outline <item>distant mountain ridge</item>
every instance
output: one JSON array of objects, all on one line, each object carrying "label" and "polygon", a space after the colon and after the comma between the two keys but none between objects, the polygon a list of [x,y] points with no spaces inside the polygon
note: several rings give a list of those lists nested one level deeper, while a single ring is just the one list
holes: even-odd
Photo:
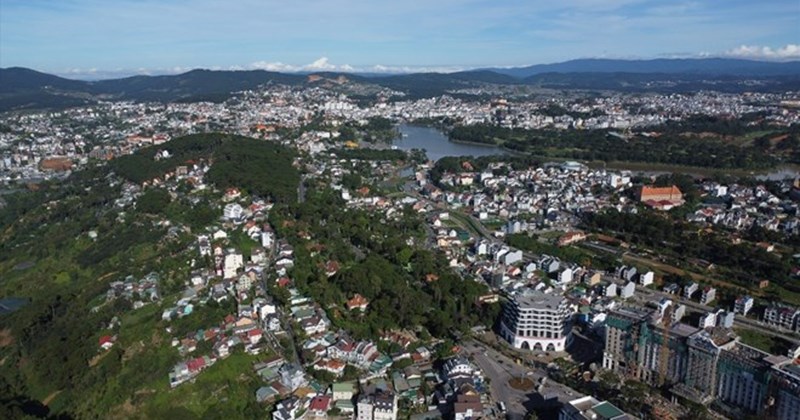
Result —
[{"label": "distant mountain ridge", "polygon": [[[545,88],[635,91],[689,92],[703,89],[736,92],[755,88],[742,81],[753,78],[769,81],[755,89],[774,92],[800,89],[800,61],[786,62],[766,62],[746,60],[714,58],[706,59],[611,60],[603,59],[583,59],[551,64],[514,68],[479,69],[452,73],[416,73],[389,75],[363,75],[337,72],[283,73],[260,70],[238,71],[194,70],[177,75],[137,76],[96,81],[78,81],[19,67],[0,68],[0,112],[17,109],[60,108],[89,104],[101,100],[122,100],[172,102],[223,101],[236,91],[252,89],[271,83],[300,86],[343,77],[352,82],[373,84],[405,92],[412,98],[436,96],[447,92],[488,85],[526,85]],[[707,79],[722,82],[709,84]]]},{"label": "distant mountain ridge", "polygon": [[673,74],[698,74],[719,76],[723,75],[738,76],[765,76],[800,75],[800,61],[773,62],[726,58],[705,58],[703,59],[662,59],[640,60],[596,59],[577,59],[559,63],[510,68],[489,68],[485,70],[507,75],[517,78],[525,78],[539,74],[548,73],[650,73]]}]

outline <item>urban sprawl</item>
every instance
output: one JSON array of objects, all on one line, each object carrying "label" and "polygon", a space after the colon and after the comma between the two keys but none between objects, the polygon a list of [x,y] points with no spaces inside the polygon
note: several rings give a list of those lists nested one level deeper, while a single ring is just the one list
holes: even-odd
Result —
[{"label": "urban sprawl", "polygon": [[[484,284],[487,291],[474,305],[502,304],[502,310],[493,328],[476,327],[457,340],[443,340],[420,331],[386,330],[375,340],[357,339],[331,321],[342,312],[368,314],[374,302],[355,292],[333,307],[323,306],[294,286],[293,270],[298,259],[320,250],[298,251],[268,222],[274,203],[235,187],[217,190],[207,179],[211,161],[186,162],[165,176],[136,184],[116,176],[107,181],[122,185],[122,194],[114,203],[123,219],[148,189],[162,189],[174,197],[191,197],[201,192],[214,196],[218,220],[202,231],[192,231],[191,272],[178,295],[168,295],[158,271],[139,278],[121,272],[112,280],[99,306],[126,299],[133,311],[156,304],[160,318],[168,324],[194,315],[198,308],[233,304],[231,313],[187,334],[171,334],[171,344],[182,360],[162,376],[172,389],[186,385],[240,350],[253,357],[252,371],[262,382],[251,394],[276,419],[355,418],[359,419],[496,418],[524,415],[530,411],[557,412],[560,419],[619,419],[640,417],[588,391],[605,383],[636,381],[665,391],[643,397],[653,418],[676,418],[690,414],[690,404],[704,404],[723,416],[766,415],[779,419],[800,419],[800,309],[756,295],[771,279],[752,278],[752,291],[735,287],[733,299],[720,304],[724,279],[669,276],[668,261],[623,241],[581,227],[583,215],[611,210],[624,214],[672,211],[687,200],[678,185],[653,185],[648,174],[590,167],[570,160],[520,168],[497,158],[480,169],[464,158],[458,172],[447,172],[433,180],[431,161],[365,160],[339,157],[334,150],[391,149],[391,145],[344,137],[339,127],[364,125],[378,116],[396,123],[445,118],[463,125],[494,123],[517,128],[569,130],[608,129],[621,138],[631,129],[642,130],[698,114],[735,118],[746,113],[763,112],[769,123],[783,128],[800,122],[800,111],[780,104],[795,100],[794,95],[698,93],[691,95],[625,95],[521,101],[456,99],[455,95],[408,101],[398,92],[382,89],[376,102],[366,106],[327,88],[270,86],[258,91],[241,92],[223,103],[108,103],[59,111],[12,113],[0,116],[0,185],[9,190],[23,189],[39,182],[61,180],[87,166],[129,154],[146,147],[157,149],[156,159],[171,157],[170,140],[189,134],[223,132],[276,142],[299,152],[293,165],[301,170],[303,185],[325,185],[344,205],[343,212],[365,210],[389,224],[411,213],[425,221],[426,240],[402,239],[435,251],[463,281]],[[703,200],[682,219],[701,230],[725,230],[731,243],[743,240],[735,234],[755,226],[778,235],[799,235],[798,184],[791,178],[777,183],[782,195],[760,184],[700,180],[696,185]],[[754,334],[790,343],[779,355],[746,344],[741,336]],[[396,189],[348,186],[347,177],[355,172],[376,183],[398,176],[405,173]],[[99,353],[117,346],[118,318],[98,334]],[[604,269],[560,249],[587,250],[610,261]],[[537,252],[512,245],[510,238],[529,238],[554,252]],[[319,267],[324,279],[336,276],[346,262],[329,260]],[[554,105],[585,117],[547,115],[539,111]],[[166,220],[153,220],[177,236],[183,228]],[[768,240],[754,244],[765,252],[779,252]],[[314,122],[315,128],[285,135]],[[98,231],[89,231],[86,237],[97,241]],[[428,275],[423,282],[437,282],[436,275]]]}]

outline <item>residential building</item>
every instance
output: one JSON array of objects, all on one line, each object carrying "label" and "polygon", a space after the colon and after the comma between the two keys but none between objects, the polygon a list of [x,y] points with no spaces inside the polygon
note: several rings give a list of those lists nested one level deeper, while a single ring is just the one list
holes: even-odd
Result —
[{"label": "residential building", "polygon": [[288,398],[277,403],[271,417],[275,420],[298,420],[297,414],[307,408],[308,404],[308,400],[304,398],[299,398],[293,395]]},{"label": "residential building", "polygon": [[639,284],[643,286],[647,286],[654,283],[654,274],[651,270],[647,272],[641,274],[639,278]]},{"label": "residential building", "polygon": [[750,295],[741,296],[736,299],[734,307],[734,312],[742,315],[746,316],[752,308],[754,304],[754,300]]},{"label": "residential building", "polygon": [[701,299],[700,297],[700,303],[704,305],[708,305],[708,304],[716,299],[716,289],[710,286],[707,286],[702,289]]},{"label": "residential building", "polygon": [[337,382],[332,385],[332,397],[334,401],[351,401],[355,393],[356,388],[354,382]]},{"label": "residential building", "polygon": [[774,305],[765,309],[763,319],[768,324],[790,330],[798,330],[798,320],[800,320],[800,310],[793,308],[782,306]]},{"label": "residential building", "polygon": [[359,396],[357,407],[357,420],[396,420],[397,416],[397,398],[394,393],[386,391],[378,391],[373,394]]},{"label": "residential building", "polygon": [[468,420],[483,417],[483,405],[481,402],[480,396],[476,394],[458,394],[453,407],[454,417],[455,420]]},{"label": "residential building", "polygon": [[223,217],[228,220],[237,221],[241,219],[244,211],[243,207],[237,203],[228,203],[224,208],[223,213]]},{"label": "residential building", "polygon": [[629,281],[626,285],[619,290],[619,296],[624,299],[626,299],[632,297],[635,293],[635,284],[633,281]]},{"label": "residential building", "polygon": [[698,284],[694,282],[690,282],[687,286],[684,287],[683,292],[684,298],[689,299],[691,299],[694,293],[696,293],[699,288]]},{"label": "residential building", "polygon": [[703,314],[699,317],[698,324],[698,328],[703,329],[713,327],[717,325],[717,317],[715,313],[711,312],[706,312],[708,313]]},{"label": "residential building", "polygon": [[295,364],[291,364],[287,363],[282,366],[279,371],[281,378],[280,380],[282,385],[293,391],[302,386],[306,385],[308,382],[301,367]]},{"label": "residential building", "polygon": [[463,357],[454,357],[447,360],[444,364],[442,370],[446,377],[451,378],[458,376],[471,376],[475,370],[471,363],[467,359]]},{"label": "residential building", "polygon": [[327,412],[331,407],[332,401],[332,397],[329,395],[317,395],[310,400],[308,408],[308,416],[312,419],[327,419]]}]

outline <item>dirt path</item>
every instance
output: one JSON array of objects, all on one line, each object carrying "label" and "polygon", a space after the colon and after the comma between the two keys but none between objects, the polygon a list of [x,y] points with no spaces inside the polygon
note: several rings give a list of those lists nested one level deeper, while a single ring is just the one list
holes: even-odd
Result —
[{"label": "dirt path", "polygon": [[99,277],[97,280],[98,281],[104,280],[113,275],[119,272],[117,271],[114,271],[107,273]]},{"label": "dirt path", "polygon": [[688,275],[694,280],[712,284],[728,288],[738,289],[750,292],[752,294],[759,294],[759,292],[750,290],[741,286],[704,275],[692,272],[650,259],[631,255],[626,253],[622,258],[625,261],[630,261],[641,264],[660,271],[683,276],[684,275]]},{"label": "dirt path", "polygon": [[8,328],[0,330],[0,348],[6,347],[14,343],[14,338],[11,333],[11,328]]},{"label": "dirt path", "polygon": [[42,402],[43,405],[47,406],[63,391],[59,390],[53,392],[45,398]]},{"label": "dirt path", "polygon": [[105,351],[95,356],[91,359],[89,360],[88,365],[89,367],[93,367],[99,363],[109,352]]}]

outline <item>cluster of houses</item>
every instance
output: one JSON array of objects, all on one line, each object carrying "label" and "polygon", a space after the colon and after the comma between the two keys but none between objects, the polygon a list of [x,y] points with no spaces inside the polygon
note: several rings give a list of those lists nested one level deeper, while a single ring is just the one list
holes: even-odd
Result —
[{"label": "cluster of houses", "polygon": [[133,308],[138,309],[149,303],[156,302],[161,299],[159,288],[160,277],[158,273],[152,272],[142,278],[137,280],[134,276],[128,276],[122,281],[115,281],[109,284],[109,289],[106,294],[106,300],[110,301],[121,298],[132,302]]},{"label": "cluster of houses", "polygon": [[792,183],[786,182],[781,183],[781,192],[782,198],[770,191],[763,185],[750,186],[735,184],[726,185],[708,181],[700,185],[705,195],[699,209],[687,216],[689,221],[702,224],[715,224],[738,230],[746,230],[756,226],[772,231],[779,231],[788,234],[800,234],[800,219],[798,219],[798,205],[796,201],[800,196],[800,183],[796,181]]},{"label": "cluster of houses", "polygon": [[[340,415],[358,419],[378,419],[397,420],[400,400],[405,399],[411,403],[427,407],[421,418],[453,417],[460,419],[480,418],[494,415],[485,380],[480,370],[464,357],[456,356],[442,362],[435,370],[429,359],[420,360],[393,374],[390,381],[382,377],[362,378],[358,381],[347,381],[335,382],[329,387],[322,386],[316,381],[307,377],[298,365],[285,363],[281,358],[275,358],[253,365],[257,373],[268,384],[256,390],[256,399],[260,402],[276,402],[272,414],[274,419],[326,419],[332,409]],[[423,385],[431,391],[425,393],[421,391]]]},{"label": "cluster of houses", "polygon": [[770,325],[779,327],[796,332],[800,332],[800,309],[792,307],[780,305],[771,305],[764,310],[763,321]]},{"label": "cluster of houses", "polygon": [[[199,329],[172,340],[172,345],[185,357],[196,353],[200,343],[211,343],[202,347],[210,349],[210,353],[189,358],[177,364],[169,375],[170,386],[175,387],[193,379],[209,366],[219,360],[229,357],[234,349],[239,348],[250,354],[268,353],[279,348],[273,333],[282,331],[277,305],[268,297],[262,280],[269,265],[277,255],[284,257],[292,255],[291,248],[287,249],[279,245],[270,226],[264,222],[269,205],[256,198],[239,219],[234,222],[223,217],[223,228],[210,228],[209,232],[197,236],[197,254],[210,260],[211,268],[192,271],[187,282],[187,287],[175,305],[165,309],[162,318],[166,321],[190,315],[195,305],[204,304],[211,300],[221,304],[234,300],[236,311],[219,320],[218,324]],[[239,229],[262,246],[253,246],[248,256],[233,247],[226,247],[230,235]],[[241,193],[235,189],[228,189],[222,200],[230,202],[241,198]],[[252,226],[257,226],[257,232],[251,232]]]},{"label": "cluster of houses", "polygon": [[592,170],[582,165],[572,162],[556,165],[515,170],[507,163],[492,163],[483,172],[476,172],[469,162],[463,162],[464,172],[444,174],[439,182],[443,185],[453,187],[453,191],[443,191],[427,180],[425,173],[418,173],[417,179],[422,193],[434,201],[445,202],[450,206],[468,209],[481,220],[501,220],[507,222],[506,233],[519,233],[534,229],[549,228],[571,229],[578,221],[576,215],[582,212],[594,212],[611,207],[621,210],[627,207],[625,197],[614,198],[613,192],[621,190],[630,185],[630,175],[626,173],[616,173],[603,170]]}]

